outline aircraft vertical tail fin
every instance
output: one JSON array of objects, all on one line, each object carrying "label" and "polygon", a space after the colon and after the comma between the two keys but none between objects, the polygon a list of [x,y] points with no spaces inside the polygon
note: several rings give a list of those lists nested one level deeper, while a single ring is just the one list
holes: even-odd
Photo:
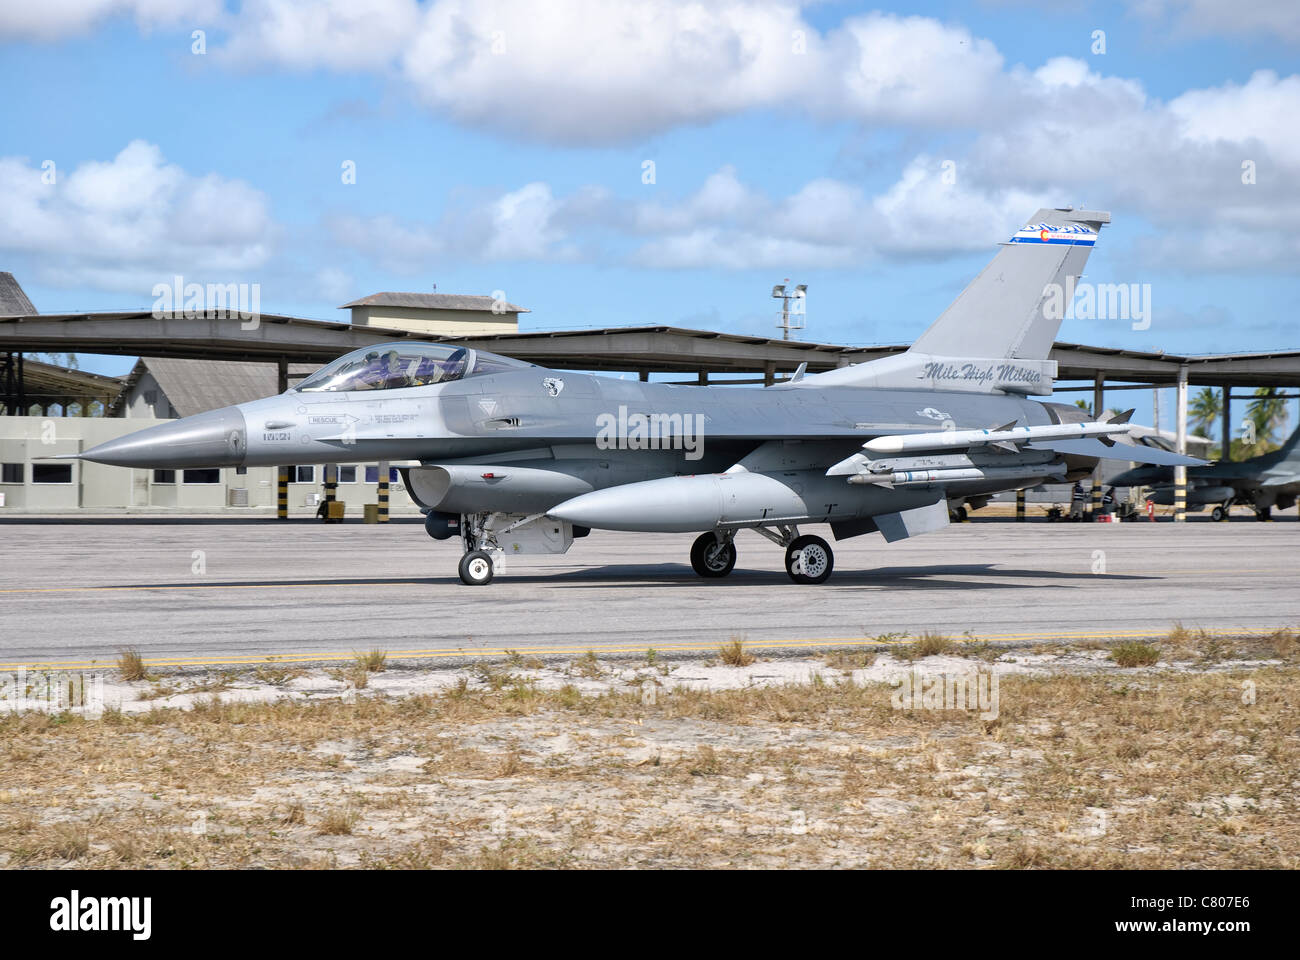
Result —
[{"label": "aircraft vertical tail fin", "polygon": [[1063,209],[1041,209],[1003,246],[988,265],[910,348],[913,352],[943,356],[1046,360],[1055,340],[1067,304],[1072,300],[1075,285],[1097,240],[1101,226],[1110,222],[1109,212]]},{"label": "aircraft vertical tail fin", "polygon": [[1048,357],[1082,272],[1103,225],[1110,223],[1109,212],[1058,208],[1038,210],[1001,248],[988,265],[906,352],[804,378],[798,386],[812,387],[836,385],[1050,395],[1057,367]]}]

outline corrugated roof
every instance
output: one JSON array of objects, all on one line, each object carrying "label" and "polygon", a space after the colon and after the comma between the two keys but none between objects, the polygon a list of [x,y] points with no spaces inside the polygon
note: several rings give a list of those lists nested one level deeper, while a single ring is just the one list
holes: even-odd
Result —
[{"label": "corrugated roof", "polygon": [[[110,407],[110,412],[115,413],[126,395],[146,371],[152,375],[178,416],[188,416],[277,394],[278,382],[277,364],[222,360],[209,360],[145,357],[138,361],[118,398]],[[290,364],[290,377],[309,373],[318,368],[314,365]]]},{"label": "corrugated roof", "polygon": [[[488,296],[403,292],[379,292],[342,305],[340,309],[363,306],[388,306],[433,309],[491,312],[495,301],[493,297]],[[504,313],[523,313],[531,311],[519,306],[506,303]]]},{"label": "corrugated roof", "polygon": [[37,313],[35,308],[11,273],[7,272],[0,272],[0,316],[27,316]]}]

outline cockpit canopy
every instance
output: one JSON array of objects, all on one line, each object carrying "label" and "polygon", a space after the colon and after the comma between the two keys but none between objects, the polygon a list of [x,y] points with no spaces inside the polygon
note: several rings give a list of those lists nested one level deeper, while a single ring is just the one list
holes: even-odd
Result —
[{"label": "cockpit canopy", "polygon": [[508,358],[455,345],[413,342],[365,347],[340,357],[303,380],[296,389],[301,392],[342,392],[404,388],[446,383],[464,378],[524,368],[532,365]]}]

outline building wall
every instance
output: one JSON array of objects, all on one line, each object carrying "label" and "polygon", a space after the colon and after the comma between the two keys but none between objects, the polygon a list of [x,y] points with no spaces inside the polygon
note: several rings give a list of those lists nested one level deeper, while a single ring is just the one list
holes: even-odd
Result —
[{"label": "building wall", "polygon": [[[276,469],[271,467],[221,468],[216,483],[185,482],[184,471],[175,471],[174,482],[166,482],[153,471],[112,466],[80,461],[54,461],[52,465],[69,468],[71,483],[35,483],[35,469],[46,456],[85,451],[100,443],[169,420],[149,418],[84,418],[0,417],[0,463],[20,466],[22,482],[0,482],[5,502],[0,514],[64,512],[149,512],[169,508],[176,512],[246,515],[251,513],[274,514],[276,502]],[[324,466],[313,465],[311,481],[298,482],[296,468],[290,471],[289,514],[313,516],[317,507],[308,500],[314,494],[323,496]],[[367,463],[356,465],[356,482],[339,482],[336,497],[346,504],[346,515],[360,517],[364,503],[377,503],[377,482],[365,482]],[[419,512],[399,482],[390,486],[390,513],[415,513]],[[248,508],[230,507],[232,488],[248,489]]]},{"label": "building wall", "polygon": [[122,406],[120,416],[133,419],[162,419],[175,417],[176,413],[157,381],[150,372],[145,371],[135,384],[130,387]]},{"label": "building wall", "polygon": [[497,315],[487,311],[449,310],[388,306],[351,307],[352,323],[445,336],[452,336],[514,333],[518,331],[518,313],[508,313]]}]

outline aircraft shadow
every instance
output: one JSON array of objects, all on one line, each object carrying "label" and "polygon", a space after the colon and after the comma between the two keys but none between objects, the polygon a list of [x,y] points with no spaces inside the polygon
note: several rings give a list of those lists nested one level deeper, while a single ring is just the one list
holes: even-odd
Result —
[{"label": "aircraft shadow", "polygon": [[[1026,579],[1066,585],[1077,582],[1161,580],[1160,576],[1010,569],[990,564],[965,564],[842,570],[837,568],[824,586],[886,586],[909,589],[976,589],[1021,587]],[[561,583],[610,587],[633,587],[648,584],[688,587],[717,585],[793,583],[781,571],[750,571],[737,569],[726,578],[711,580],[700,578],[685,564],[627,565],[603,566],[551,574],[503,575],[502,582],[521,583]],[[974,577],[978,581],[954,580],[949,577]]]},{"label": "aircraft shadow", "polygon": [[[1044,581],[1066,586],[1076,582],[1160,580],[1160,576],[1008,569],[989,564],[969,564],[879,568],[863,570],[836,570],[824,586],[885,586],[904,589],[978,589],[1023,587],[1023,580]],[[685,563],[648,565],[628,564],[600,566],[577,570],[515,574],[508,571],[498,580],[499,584],[552,584],[617,588],[634,588],[649,585],[676,587],[793,584],[781,571],[749,571],[738,569],[726,578],[711,581],[699,577]],[[369,586],[421,584],[437,585],[456,581],[456,576],[443,574],[434,576],[379,577],[346,577],[308,580],[297,579],[203,580],[98,585],[92,589],[115,590],[157,589],[164,590],[242,588]],[[972,577],[974,581],[950,579],[954,577]]]}]

